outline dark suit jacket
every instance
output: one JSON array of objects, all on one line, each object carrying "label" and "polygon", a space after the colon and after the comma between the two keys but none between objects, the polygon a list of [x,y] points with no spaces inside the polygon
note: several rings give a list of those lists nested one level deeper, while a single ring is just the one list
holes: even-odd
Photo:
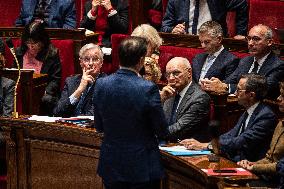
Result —
[{"label": "dark suit jacket", "polygon": [[[266,77],[268,85],[268,92],[267,97],[276,99],[279,95],[279,81],[283,81],[284,75],[284,61],[280,60],[274,53],[270,53],[267,58],[264,62],[258,73],[260,75],[262,75]],[[241,75],[246,74],[248,73],[250,68],[253,63],[254,59],[252,55],[241,59],[237,68],[231,75],[231,76],[224,81],[228,84],[230,84],[231,92],[234,93],[236,89],[237,84],[241,76]]]},{"label": "dark suit jacket", "polygon": [[277,120],[275,115],[270,108],[262,103],[260,103],[256,108],[253,113],[245,130],[242,134],[238,136],[238,134],[244,118],[244,113],[240,118],[234,128],[224,134],[220,136],[219,140],[222,153],[227,154],[229,158],[236,162],[241,160],[246,159],[250,161],[256,161],[264,157],[269,147],[272,137],[275,128],[277,123]]},{"label": "dark suit jacket", "polygon": [[11,116],[12,112],[13,112],[14,104],[14,98],[15,82],[12,80],[4,77],[0,77],[0,116]]},{"label": "dark suit jacket", "polygon": [[[185,94],[179,105],[177,112],[176,121],[173,125],[169,125],[170,136],[171,140],[176,141],[177,139],[194,138],[201,141],[206,141],[208,138],[207,133],[207,129],[208,115],[210,108],[210,97],[206,92],[202,91],[200,87],[196,84],[193,81]],[[163,108],[164,108],[165,115],[169,123],[171,115],[174,100],[174,96],[164,102]]]},{"label": "dark suit jacket", "polygon": [[158,139],[163,138],[167,135],[166,122],[161,104],[158,87],[153,83],[137,76],[134,72],[124,69],[120,69],[115,73],[107,77],[98,79],[95,86],[94,97],[95,128],[100,132],[104,132],[104,136],[101,148],[98,169],[98,173],[102,178],[108,182],[122,181],[135,183],[148,181],[161,178],[163,175],[163,168],[160,161],[160,155],[158,147]]},{"label": "dark suit jacket", "polygon": [[[227,34],[226,15],[228,11],[236,10],[236,28],[237,34],[243,35],[247,35],[248,13],[248,5],[246,0],[207,0],[207,1],[212,18],[212,20],[216,21],[221,24],[225,35]],[[189,8],[190,4],[188,0],[169,0],[164,18],[163,18],[161,31],[170,33],[176,25],[184,22],[187,23],[189,22]],[[185,25],[188,26],[188,24]],[[187,28],[186,31],[187,33]]]},{"label": "dark suit jacket", "polygon": [[[210,67],[205,76],[205,78],[211,79],[209,78],[214,77],[221,79],[220,80],[222,81],[229,77],[234,71],[237,68],[239,60],[236,56],[224,49],[221,52],[215,60],[211,67]],[[197,54],[192,61],[192,66],[193,78],[195,82],[198,82],[200,77],[201,71],[204,64],[208,55],[207,53],[200,53],[202,54]]]},{"label": "dark suit jacket", "polygon": [[[75,110],[77,106],[78,103],[72,105],[69,98],[75,91],[79,86],[81,81],[82,75],[80,74],[81,75],[77,75],[71,76],[66,78],[64,87],[61,93],[61,96],[54,111],[54,116],[69,117],[76,116],[75,114]],[[87,95],[84,100],[82,108],[82,115],[86,115],[89,116],[94,115],[93,103],[92,98],[93,100],[93,96],[94,84],[93,87],[88,91]],[[104,74],[100,74],[99,78],[100,77],[104,76]]]},{"label": "dark suit jacket", "polygon": [[[110,36],[115,33],[122,34],[126,34],[128,31],[129,22],[128,17],[128,1],[126,0],[111,0],[111,3],[114,8],[117,12],[118,13],[114,15],[107,18],[108,25],[106,30],[103,36],[103,41],[104,46],[111,46],[110,43]],[[80,25],[80,27],[81,27],[94,31],[96,31],[95,26],[95,20],[92,20],[88,18],[87,13],[91,10],[92,4],[91,6],[91,1],[87,1],[85,4],[84,15],[84,17]]]},{"label": "dark suit jacket", "polygon": [[[47,49],[42,53],[38,53],[40,54],[36,57],[38,60],[43,62],[42,67],[40,73],[43,74],[48,74],[48,84],[46,88],[45,89],[46,93],[52,96],[57,97],[60,95],[60,91],[61,71],[61,64],[58,49],[57,49],[51,44],[48,49]],[[26,51],[22,48],[20,47],[16,49],[16,55],[18,59],[21,69],[23,66],[23,55],[24,57]],[[15,63],[13,67],[16,67]]]},{"label": "dark suit jacket", "polygon": [[[76,28],[76,12],[74,0],[51,0],[50,9],[49,19],[48,20],[47,27],[54,28],[59,28],[72,29]],[[33,18],[33,16],[37,3],[38,0],[23,0],[19,18],[15,21],[15,25],[18,26],[24,26],[30,23]]]}]

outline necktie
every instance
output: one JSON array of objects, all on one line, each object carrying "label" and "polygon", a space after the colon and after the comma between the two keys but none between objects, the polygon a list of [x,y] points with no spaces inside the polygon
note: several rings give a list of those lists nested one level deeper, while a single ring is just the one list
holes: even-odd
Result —
[{"label": "necktie", "polygon": [[252,73],[257,73],[258,71],[258,69],[259,65],[257,61],[254,61],[253,65],[254,63],[253,68],[251,72]]},{"label": "necktie", "polygon": [[205,76],[208,71],[212,65],[216,56],[215,56],[211,54],[212,55],[208,55],[207,60],[203,66],[201,71],[200,78],[198,79],[202,79],[206,77]]},{"label": "necktie", "polygon": [[247,111],[245,111],[241,125],[239,132],[239,135],[243,133],[245,129],[246,124],[245,124],[248,117],[248,115]]},{"label": "necktie", "polygon": [[199,3],[200,0],[196,0],[195,3],[195,7],[193,21],[192,30],[192,34],[196,34],[195,35],[197,34],[197,29],[199,14],[199,5],[200,1]]},{"label": "necktie", "polygon": [[75,116],[78,116],[82,114],[82,110],[85,100],[86,97],[88,93],[91,89],[93,85],[88,85],[82,94],[78,103],[75,109],[75,113],[74,111]]},{"label": "necktie", "polygon": [[98,34],[99,32],[98,43],[98,44],[102,45],[102,37],[104,34],[107,27],[107,19],[108,13],[104,7],[100,6],[98,6],[97,15],[97,17],[95,23],[95,30]]},{"label": "necktie", "polygon": [[170,125],[174,123],[175,123],[177,108],[180,98],[180,95],[178,94],[176,94],[173,104],[172,108],[171,115],[170,119],[169,124]]}]

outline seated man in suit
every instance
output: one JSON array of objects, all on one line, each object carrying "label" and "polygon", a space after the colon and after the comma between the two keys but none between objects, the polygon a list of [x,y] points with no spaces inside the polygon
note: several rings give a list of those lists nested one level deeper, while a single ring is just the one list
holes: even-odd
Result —
[{"label": "seated man in suit", "polygon": [[46,23],[47,27],[50,28],[57,28],[74,29],[76,26],[76,12],[74,0],[22,0],[22,5],[19,16],[16,20],[15,22],[15,26],[20,26],[22,27],[28,25],[31,21],[36,20],[41,20]]},{"label": "seated man in suit", "polygon": [[[262,101],[265,95],[267,87],[265,77],[259,75],[251,74],[243,75],[239,82],[237,87],[236,94],[238,98],[238,103],[243,106],[246,110],[239,119],[235,127],[226,133],[222,134],[219,138],[219,144],[221,153],[225,155],[232,160],[236,162],[241,160],[246,159],[250,161],[256,161],[264,157],[270,143],[277,121],[276,116],[268,106],[262,103]],[[201,143],[194,139],[187,139],[180,142],[190,149],[205,149],[210,148],[209,143]]]},{"label": "seated man in suit", "polygon": [[175,141],[178,139],[182,139],[192,137],[202,141],[207,140],[207,127],[208,115],[210,107],[210,99],[209,95],[200,88],[199,85],[192,81],[192,70],[191,66],[189,62],[186,58],[179,57],[175,57],[168,62],[166,68],[166,77],[168,81],[168,85],[164,87],[160,93],[161,95],[162,102],[164,102],[164,111],[168,122],[168,126],[171,140]]},{"label": "seated man in suit", "polygon": [[139,72],[144,65],[144,61],[147,50],[147,42],[145,38],[131,36],[122,41],[119,47],[119,52],[120,68],[116,73],[106,77],[98,79],[95,87],[94,96],[94,115],[95,127],[99,133],[103,131],[104,135],[102,143],[98,167],[98,173],[102,178],[106,189],[159,189],[160,180],[164,174],[163,168],[160,159],[160,154],[158,146],[158,139],[163,139],[168,135],[167,127],[160,99],[159,91],[157,85],[140,77]]},{"label": "seated man in suit", "polygon": [[[2,77],[2,73],[1,72],[4,66],[4,63],[5,59],[2,53],[1,52],[5,52],[4,51],[4,45],[3,48],[0,47],[3,51],[1,49],[0,51],[0,116],[11,116],[13,111],[14,105],[14,99],[15,83],[14,81],[5,77]],[[1,43],[2,41],[2,40],[0,41]],[[2,46],[1,44],[0,46]]]},{"label": "seated man in suit", "polygon": [[[267,152],[265,157],[262,159],[255,162],[251,162],[247,160],[243,160],[239,162],[238,163],[238,164],[247,169],[257,174],[262,175],[271,183],[269,184],[279,184],[279,178],[275,175],[277,175],[277,170],[276,166],[278,161],[283,158],[284,158],[284,129],[283,120],[280,120],[274,132],[270,146],[270,148]],[[280,112],[284,112],[284,82],[280,82],[280,95],[277,100],[278,100],[278,103]],[[267,184],[269,183],[265,183],[263,184]]]},{"label": "seated man in suit", "polygon": [[205,53],[197,54],[192,61],[192,76],[194,81],[198,83],[200,79],[204,79],[206,78],[211,79],[211,77],[215,77],[220,79],[221,81],[227,79],[234,71],[238,65],[239,60],[236,56],[229,52],[224,48],[222,44],[223,36],[223,32],[220,24],[214,21],[207,21],[200,26],[199,30],[199,38],[202,47],[205,51]]},{"label": "seated man in suit", "polygon": [[237,68],[225,82],[221,82],[218,78],[213,77],[209,80],[201,80],[204,90],[209,91],[213,91],[218,93],[225,92],[234,93],[236,90],[236,85],[240,78],[242,74],[252,73],[256,73],[265,76],[267,80],[268,86],[268,90],[267,97],[269,98],[276,99],[279,95],[279,87],[278,83],[284,78],[284,61],[280,60],[271,50],[273,42],[273,33],[271,29],[267,26],[259,24],[250,29],[247,39],[248,39],[248,45],[249,53],[252,55],[241,59]]},{"label": "seated man in suit", "polygon": [[68,117],[82,115],[93,115],[93,105],[92,101],[93,93],[93,89],[96,81],[98,77],[104,76],[105,75],[99,72],[101,68],[103,63],[103,54],[99,46],[91,43],[83,46],[79,51],[80,63],[83,73],[83,74],[76,75],[66,78],[65,85],[61,94],[61,97],[54,111],[54,115],[57,116]]},{"label": "seated man in suit", "polygon": [[202,0],[204,1],[196,0],[169,0],[167,6],[164,18],[163,18],[161,31],[171,33],[182,34],[187,33],[196,35],[198,30],[202,23],[212,20],[217,22],[221,24],[223,31],[224,35],[227,36],[227,31],[226,16],[228,11],[236,11],[236,27],[237,35],[233,38],[240,39],[244,39],[247,31],[248,15],[248,4],[246,0]]}]

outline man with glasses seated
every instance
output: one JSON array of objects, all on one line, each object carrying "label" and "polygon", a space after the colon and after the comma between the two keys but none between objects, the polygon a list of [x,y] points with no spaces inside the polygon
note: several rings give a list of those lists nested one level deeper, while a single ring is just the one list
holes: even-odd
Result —
[{"label": "man with glasses seated", "polygon": [[103,63],[103,54],[99,46],[91,43],[83,46],[79,51],[80,63],[82,70],[83,74],[76,75],[66,78],[65,85],[61,94],[61,98],[58,102],[57,106],[54,110],[54,115],[57,116],[68,117],[82,115],[86,115],[90,116],[94,114],[93,105],[92,99],[94,86],[97,79],[105,75],[99,72],[101,68]]},{"label": "man with glasses seated", "polygon": [[177,141],[178,139],[182,139],[190,137],[193,137],[199,140],[206,141],[208,137],[207,136],[207,126],[210,103],[210,97],[206,92],[202,91],[198,84],[195,83],[192,79],[192,70],[191,66],[189,62],[186,58],[180,57],[175,57],[168,62],[166,68],[166,77],[168,81],[168,85],[164,87],[160,93],[163,104],[164,111],[168,122],[168,128],[170,133],[170,137],[172,141]]},{"label": "man with glasses seated", "polygon": [[201,80],[204,90],[209,91],[213,91],[219,93],[224,92],[235,93],[237,83],[240,79],[241,75],[249,73],[254,73],[265,76],[267,80],[268,86],[268,90],[267,97],[269,98],[276,99],[279,95],[279,87],[278,83],[283,79],[284,75],[284,61],[280,60],[272,51],[273,39],[273,33],[271,29],[267,26],[260,24],[250,29],[248,36],[247,35],[249,53],[252,55],[240,60],[239,65],[229,78],[226,79],[225,82],[222,82],[218,79],[214,77],[209,80],[205,79]]},{"label": "man with glasses seated", "polygon": [[[246,159],[250,161],[256,161],[264,157],[269,147],[273,133],[277,123],[277,120],[275,115],[269,107],[262,102],[267,90],[267,85],[265,77],[263,76],[252,74],[248,74],[242,76],[237,86],[236,94],[238,99],[238,104],[244,107],[246,111],[242,115],[235,126],[229,131],[221,135],[218,140],[220,153],[235,162]],[[204,149],[213,149],[210,143],[203,143],[194,139],[187,139],[180,142],[189,149],[199,150]]]}]

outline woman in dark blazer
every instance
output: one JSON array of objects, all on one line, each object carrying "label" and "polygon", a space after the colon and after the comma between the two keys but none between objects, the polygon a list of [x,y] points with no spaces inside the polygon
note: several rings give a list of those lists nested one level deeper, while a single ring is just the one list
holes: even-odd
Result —
[{"label": "woman in dark blazer", "polygon": [[79,27],[81,27],[100,33],[99,42],[104,46],[110,47],[111,45],[110,40],[110,36],[115,33],[124,34],[128,33],[128,27],[129,23],[128,16],[128,0],[90,0],[85,3],[84,17]]},{"label": "woman in dark blazer", "polygon": [[16,55],[18,59],[21,68],[28,69],[35,69],[35,73],[48,74],[48,84],[45,89],[45,93],[42,99],[42,105],[41,110],[43,110],[42,114],[47,114],[51,115],[54,107],[57,101],[60,94],[61,68],[61,64],[58,49],[51,44],[50,39],[47,33],[44,28],[44,24],[40,22],[36,21],[26,26],[21,39],[21,46],[16,49]]}]

